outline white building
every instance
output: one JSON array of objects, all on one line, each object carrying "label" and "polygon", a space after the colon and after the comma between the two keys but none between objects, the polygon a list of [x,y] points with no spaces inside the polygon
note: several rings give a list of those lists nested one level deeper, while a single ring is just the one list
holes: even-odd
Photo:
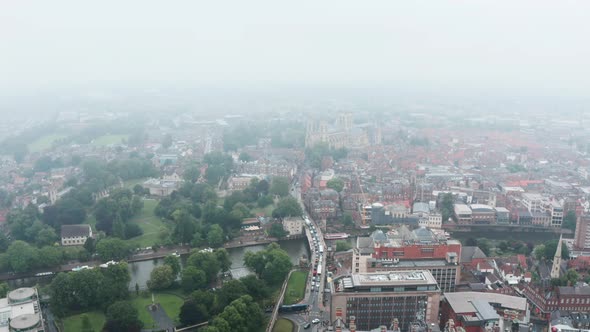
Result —
[{"label": "white building", "polygon": [[288,232],[290,236],[300,235],[303,234],[303,220],[300,219],[302,218],[287,218],[283,220],[283,225],[284,229]]},{"label": "white building", "polygon": [[0,332],[11,332],[15,331],[38,332],[44,331],[44,322],[38,300],[38,294],[36,288],[19,288],[8,293],[6,298],[0,299]]},{"label": "white building", "polygon": [[81,224],[77,225],[62,225],[61,230],[61,245],[65,246],[84,245],[87,239],[93,236],[91,226],[86,224]]}]

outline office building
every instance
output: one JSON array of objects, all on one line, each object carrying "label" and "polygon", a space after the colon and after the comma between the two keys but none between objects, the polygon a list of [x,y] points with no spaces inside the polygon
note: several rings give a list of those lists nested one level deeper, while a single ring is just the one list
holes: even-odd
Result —
[{"label": "office building", "polygon": [[395,318],[399,322],[399,326],[402,331],[406,331],[412,323],[421,322],[427,325],[438,322],[439,305],[441,292],[435,279],[429,271],[424,270],[420,271],[398,271],[386,273],[354,273],[350,276],[338,278],[333,281],[330,313],[332,322],[338,318],[346,321],[354,315],[356,328],[360,330],[368,330],[380,326],[390,326]]}]

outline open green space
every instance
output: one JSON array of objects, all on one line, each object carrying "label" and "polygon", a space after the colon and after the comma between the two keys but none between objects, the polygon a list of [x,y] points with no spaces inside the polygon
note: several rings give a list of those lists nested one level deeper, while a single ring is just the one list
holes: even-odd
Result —
[{"label": "open green space", "polygon": [[273,328],[273,332],[291,332],[294,330],[294,326],[293,322],[287,319],[283,318],[279,318],[275,323],[274,327]]},{"label": "open green space", "polygon": [[124,182],[125,189],[126,188],[133,190],[133,187],[138,184],[142,185],[148,178],[140,178],[138,179],[127,180],[125,181]]},{"label": "open green space", "polygon": [[252,213],[256,215],[257,214],[262,213],[266,216],[272,216],[272,212],[275,208],[274,204],[272,204],[264,208],[257,207],[251,210]]},{"label": "open green space", "polygon": [[[179,319],[178,318],[181,306],[183,305],[184,300],[180,297],[176,295],[165,293],[154,293],[154,297],[155,303],[159,303],[169,317],[173,320],[178,323]],[[147,297],[137,296],[133,297],[131,301],[132,305],[136,308],[139,314],[139,318],[144,324],[144,329],[149,329],[154,327],[155,323],[147,307],[147,306],[152,304],[152,299],[151,294]]]},{"label": "open green space", "polygon": [[289,305],[297,303],[304,298],[305,292],[306,283],[308,272],[304,271],[296,271],[292,273],[288,282],[287,288],[285,293],[284,302],[285,305]]},{"label": "open green space", "polygon": [[83,317],[85,314],[88,318],[93,331],[101,331],[104,325],[105,321],[105,315],[100,311],[91,311],[84,313],[75,315],[64,318],[63,321],[64,332],[77,332],[83,330]]},{"label": "open green space", "polygon": [[106,146],[116,144],[120,144],[127,140],[129,137],[129,135],[119,134],[113,134],[109,135],[106,135],[100,136],[96,138],[92,141],[92,145],[99,146]]},{"label": "open green space", "polygon": [[160,229],[165,226],[161,219],[154,214],[154,210],[158,203],[158,201],[153,199],[146,199],[144,202],[144,206],[138,215],[134,215],[129,222],[136,223],[140,226],[143,231],[143,235],[129,239],[141,247],[153,246],[158,240],[158,234]]},{"label": "open green space", "polygon": [[50,134],[41,137],[32,142],[28,144],[28,150],[33,153],[43,151],[48,149],[52,147],[53,143],[57,141],[67,137],[66,135],[56,134]]}]

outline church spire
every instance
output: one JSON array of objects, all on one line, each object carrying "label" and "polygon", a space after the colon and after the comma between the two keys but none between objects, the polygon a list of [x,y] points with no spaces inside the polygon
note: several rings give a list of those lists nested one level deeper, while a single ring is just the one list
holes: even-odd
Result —
[{"label": "church spire", "polygon": [[561,267],[561,263],[562,243],[562,235],[560,235],[560,238],[557,247],[555,255],[553,261],[553,263],[550,275],[552,279],[558,278],[560,277]]}]

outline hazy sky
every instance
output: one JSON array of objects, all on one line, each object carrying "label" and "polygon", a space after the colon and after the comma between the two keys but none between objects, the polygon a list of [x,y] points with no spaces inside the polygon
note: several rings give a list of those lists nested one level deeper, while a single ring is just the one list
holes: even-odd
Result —
[{"label": "hazy sky", "polygon": [[234,0],[182,1],[113,0],[91,1],[52,1],[0,0],[0,89],[5,94],[38,90],[105,87],[109,85],[159,87],[169,84],[183,85],[200,84],[251,86],[281,83],[304,85],[309,84],[371,86],[377,82],[395,86],[427,87],[431,89],[473,89],[562,96],[590,96],[590,1],[517,1],[374,0],[364,1],[329,0],[325,1]]}]

